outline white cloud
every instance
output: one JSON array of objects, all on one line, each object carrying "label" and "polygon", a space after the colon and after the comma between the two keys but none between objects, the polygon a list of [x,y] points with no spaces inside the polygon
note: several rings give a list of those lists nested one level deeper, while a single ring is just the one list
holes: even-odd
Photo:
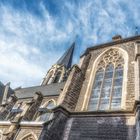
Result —
[{"label": "white cloud", "polygon": [[[55,52],[55,48],[52,47],[53,44],[56,43],[66,37],[66,36],[65,32],[60,31],[56,29],[55,25],[55,21],[51,18],[48,13],[45,12],[45,15],[48,15],[44,21],[41,21],[32,15],[24,13],[20,13],[11,9],[8,7],[2,6],[0,12],[4,14],[1,15],[3,20],[0,23],[3,30],[0,31],[0,53],[1,51],[0,60],[0,74],[1,80],[5,83],[9,81],[11,81],[13,87],[20,86],[20,85],[25,86],[29,86],[33,85],[38,84],[40,83],[48,68],[52,63],[56,61],[59,54],[59,53],[55,56],[54,54],[52,58],[52,53]],[[50,47],[47,43],[48,41],[53,43]]]},{"label": "white cloud", "polygon": [[[123,2],[120,0],[113,1],[113,0],[100,1],[88,0],[78,1],[76,4],[75,2],[62,0],[60,3],[56,3],[60,6],[61,14],[55,16],[50,14],[48,9],[44,6],[42,1],[38,6],[43,16],[42,20],[28,11],[17,10],[7,5],[0,5],[0,13],[2,13],[0,16],[0,54],[0,79],[5,83],[11,81],[13,87],[20,86],[29,86],[39,84],[41,80],[51,65],[56,62],[59,57],[61,56],[65,49],[69,47],[63,45],[72,43],[78,34],[76,55],[78,55],[89,46],[94,44],[101,43],[106,41],[111,40],[112,35],[116,34],[120,34],[126,37],[134,34],[133,26],[140,23],[140,18],[139,11],[140,5],[137,0],[131,1],[124,0]],[[75,57],[74,62],[77,62],[77,57]]]}]

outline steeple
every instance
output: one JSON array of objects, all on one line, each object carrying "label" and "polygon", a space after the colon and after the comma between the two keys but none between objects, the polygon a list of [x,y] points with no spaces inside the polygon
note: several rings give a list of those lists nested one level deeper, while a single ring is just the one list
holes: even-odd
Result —
[{"label": "steeple", "polygon": [[45,85],[53,83],[59,83],[65,81],[69,73],[69,69],[71,68],[73,55],[75,46],[75,43],[73,43],[70,47],[63,55],[56,63],[57,64],[54,64],[48,72],[43,80],[42,84],[40,85]]},{"label": "steeple", "polygon": [[65,68],[69,69],[71,67],[73,55],[75,46],[75,41],[71,46],[63,55],[57,62],[58,65],[64,65],[65,67]]}]

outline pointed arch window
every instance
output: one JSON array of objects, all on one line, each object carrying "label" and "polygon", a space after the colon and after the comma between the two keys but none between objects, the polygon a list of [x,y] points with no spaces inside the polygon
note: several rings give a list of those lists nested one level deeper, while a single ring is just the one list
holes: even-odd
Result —
[{"label": "pointed arch window", "polygon": [[36,140],[34,136],[31,134],[29,134],[27,135],[20,139],[23,140]]},{"label": "pointed arch window", "polygon": [[51,84],[52,80],[53,71],[51,71],[47,82],[44,84]]},{"label": "pointed arch window", "polygon": [[52,115],[52,109],[56,106],[54,101],[52,100],[50,100],[47,104],[47,106],[40,107],[39,109],[38,118],[37,116],[37,121],[48,121]]},{"label": "pointed arch window", "polygon": [[54,83],[58,83],[60,79],[61,75],[61,72],[59,71],[56,76],[53,82]]},{"label": "pointed arch window", "polygon": [[15,118],[17,115],[22,113],[23,109],[22,107],[23,103],[24,102],[19,102],[15,104],[7,116],[6,120],[11,120],[15,119]]},{"label": "pointed arch window", "polygon": [[98,64],[97,69],[95,76],[92,93],[89,102],[88,110],[90,111],[99,110],[118,110],[122,107],[121,106],[122,88],[123,78],[124,60],[122,56],[119,52],[120,51],[116,50],[111,49],[103,55],[103,56]]}]

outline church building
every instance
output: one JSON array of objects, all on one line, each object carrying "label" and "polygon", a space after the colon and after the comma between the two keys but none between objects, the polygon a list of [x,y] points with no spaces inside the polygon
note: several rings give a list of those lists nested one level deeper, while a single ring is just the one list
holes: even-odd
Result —
[{"label": "church building", "polygon": [[85,51],[80,58],[79,64],[75,65],[72,65],[72,60],[75,47],[75,43],[73,43],[60,59],[48,70],[40,85],[32,87],[21,88],[12,89],[9,82],[5,85],[0,82],[0,140],[140,140],[140,37],[139,35],[127,38],[123,38],[119,35],[112,37],[112,41],[102,44],[89,47]]}]

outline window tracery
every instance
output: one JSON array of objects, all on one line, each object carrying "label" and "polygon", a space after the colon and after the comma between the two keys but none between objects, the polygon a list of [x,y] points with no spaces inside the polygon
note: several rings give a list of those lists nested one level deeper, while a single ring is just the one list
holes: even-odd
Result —
[{"label": "window tracery", "polygon": [[28,135],[21,139],[22,140],[35,140],[34,136],[31,134]]},{"label": "window tracery", "polygon": [[102,57],[100,61],[97,66],[97,70],[95,76],[92,93],[91,96],[89,103],[88,110],[92,111],[97,110],[103,110],[120,109],[121,105],[122,88],[123,76],[124,59],[123,58],[121,53],[116,49],[111,49],[105,53]]}]

